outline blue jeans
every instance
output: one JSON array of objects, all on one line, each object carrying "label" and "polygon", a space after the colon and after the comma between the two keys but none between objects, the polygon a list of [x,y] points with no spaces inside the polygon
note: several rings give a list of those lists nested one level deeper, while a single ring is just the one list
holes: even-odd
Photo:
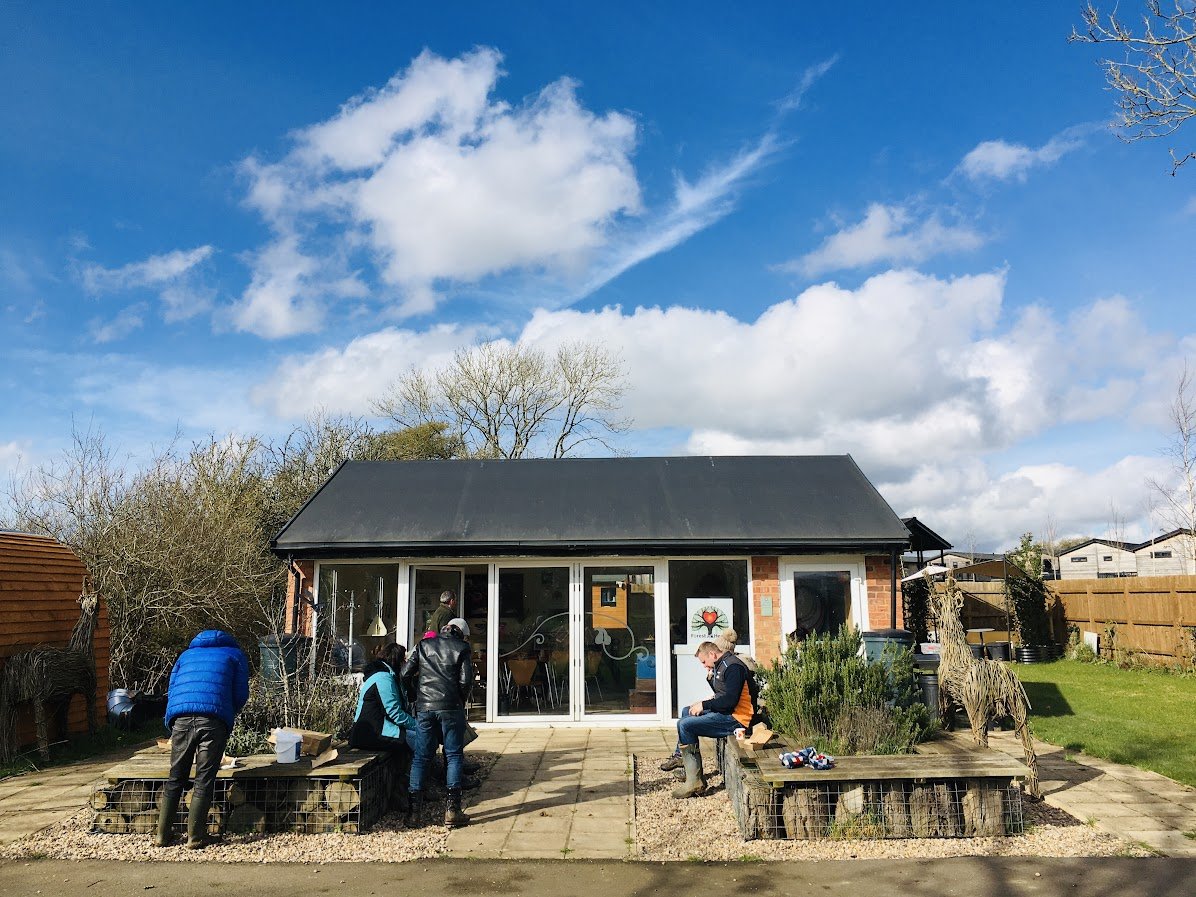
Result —
[{"label": "blue jeans", "polygon": [[691,715],[689,707],[684,707],[677,724],[679,746],[693,745],[698,744],[699,737],[719,738],[731,735],[735,729],[744,727],[732,715],[707,711],[698,716]]},{"label": "blue jeans", "polygon": [[420,711],[417,716],[418,722],[417,743],[410,774],[409,791],[416,792],[421,790],[424,768],[434,756],[440,743],[444,746],[447,788],[451,790],[460,787],[466,723],[466,715],[464,709],[451,711]]}]

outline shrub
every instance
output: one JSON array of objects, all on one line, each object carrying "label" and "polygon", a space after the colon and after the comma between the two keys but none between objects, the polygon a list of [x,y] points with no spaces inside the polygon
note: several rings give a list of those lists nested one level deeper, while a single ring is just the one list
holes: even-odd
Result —
[{"label": "shrub", "polygon": [[1072,646],[1070,653],[1071,659],[1079,662],[1088,663],[1095,663],[1099,659],[1095,651],[1086,643],[1082,642],[1078,642]]},{"label": "shrub", "polygon": [[912,652],[888,645],[880,662],[868,664],[862,655],[860,634],[853,628],[844,625],[836,635],[812,636],[793,646],[764,672],[767,706],[774,730],[796,742],[813,745],[832,754],[871,753],[910,753],[914,744],[927,738],[935,730],[929,711],[922,703],[914,680]]},{"label": "shrub", "polygon": [[228,753],[234,756],[273,752],[266,739],[272,729],[283,727],[308,729],[332,734],[337,739],[346,737],[354,719],[359,689],[354,680],[326,674],[311,678],[304,674],[291,674],[282,681],[268,681],[259,676],[251,678],[249,700],[237,718],[229,738]]}]

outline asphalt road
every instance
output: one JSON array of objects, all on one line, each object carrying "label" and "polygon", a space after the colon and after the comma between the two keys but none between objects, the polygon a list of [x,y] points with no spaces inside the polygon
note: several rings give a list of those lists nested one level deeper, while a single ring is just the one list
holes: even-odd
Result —
[{"label": "asphalt road", "polygon": [[762,863],[655,863],[604,861],[482,861],[438,860],[405,864],[229,865],[210,863],[128,863],[44,860],[0,862],[0,893],[6,897],[69,895],[73,897],[151,897],[155,892],[172,897],[210,897],[214,894],[251,894],[255,897],[297,897],[332,894],[354,897],[483,897],[487,895],[528,895],[532,897],[627,897],[631,895],[790,895],[840,897],[1018,897],[1025,895],[1083,895],[1087,897],[1163,897],[1196,895],[1196,860],[1171,858],[1058,859],[972,858],[932,860]]}]

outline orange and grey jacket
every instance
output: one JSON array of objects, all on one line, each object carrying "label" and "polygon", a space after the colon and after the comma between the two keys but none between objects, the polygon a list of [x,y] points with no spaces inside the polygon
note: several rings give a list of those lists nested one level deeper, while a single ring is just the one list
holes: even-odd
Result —
[{"label": "orange and grey jacket", "polygon": [[750,727],[758,709],[759,686],[754,675],[739,657],[732,652],[727,652],[720,657],[714,666],[710,683],[714,692],[714,696],[702,702],[703,711],[730,714],[745,727]]}]

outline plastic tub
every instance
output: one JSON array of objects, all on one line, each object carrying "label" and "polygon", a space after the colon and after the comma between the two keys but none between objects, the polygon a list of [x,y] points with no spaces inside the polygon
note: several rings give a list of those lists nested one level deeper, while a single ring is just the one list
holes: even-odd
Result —
[{"label": "plastic tub", "polygon": [[274,730],[276,762],[281,763],[292,763],[298,761],[303,737],[298,733],[285,729]]}]

